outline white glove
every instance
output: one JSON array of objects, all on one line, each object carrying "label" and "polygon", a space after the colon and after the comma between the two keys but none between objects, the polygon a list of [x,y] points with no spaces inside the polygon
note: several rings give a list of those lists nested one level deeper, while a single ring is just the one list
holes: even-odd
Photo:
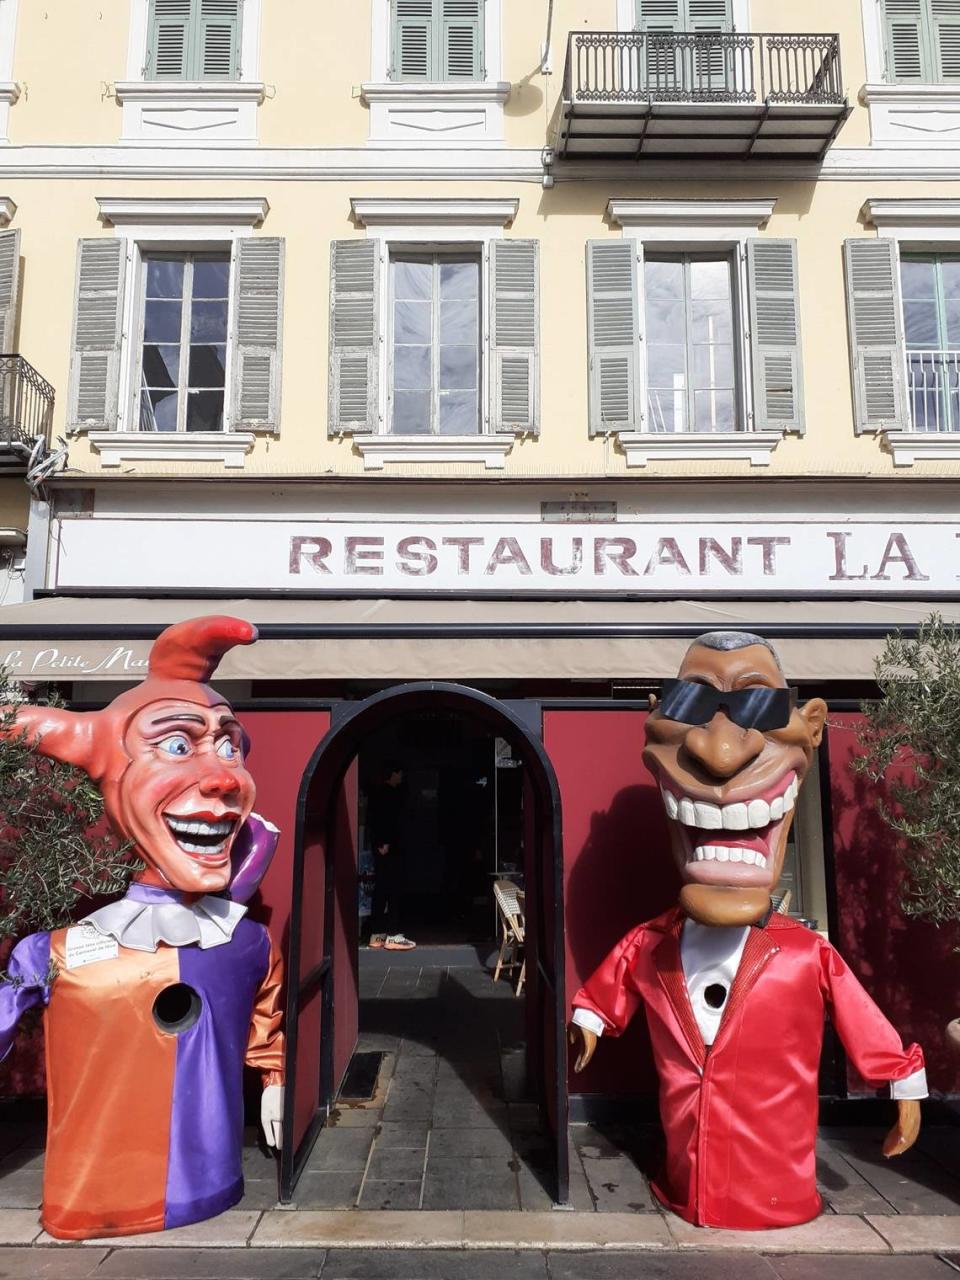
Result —
[{"label": "white glove", "polygon": [[284,1085],[269,1085],[263,1089],[261,1101],[261,1124],[267,1145],[279,1149],[282,1144],[282,1123],[284,1103]]}]

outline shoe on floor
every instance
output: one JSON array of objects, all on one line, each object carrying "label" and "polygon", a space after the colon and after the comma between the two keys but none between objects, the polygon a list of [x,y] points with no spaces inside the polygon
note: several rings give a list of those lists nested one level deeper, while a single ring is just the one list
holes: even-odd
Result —
[{"label": "shoe on floor", "polygon": [[386,935],[379,933],[371,934],[368,944],[370,949],[381,949],[384,947],[386,939]]},{"label": "shoe on floor", "polygon": [[416,948],[416,944],[414,941],[407,939],[403,934],[387,935],[383,945],[384,949],[390,951],[408,951]]}]

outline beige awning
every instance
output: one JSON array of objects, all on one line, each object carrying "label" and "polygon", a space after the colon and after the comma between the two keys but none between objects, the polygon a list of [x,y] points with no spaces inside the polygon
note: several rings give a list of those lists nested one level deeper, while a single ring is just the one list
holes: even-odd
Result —
[{"label": "beige awning", "polygon": [[255,645],[229,652],[218,671],[222,679],[299,681],[304,680],[657,679],[675,672],[690,639],[701,631],[720,628],[756,629],[774,641],[790,680],[855,680],[872,678],[875,660],[888,630],[913,627],[935,611],[960,624],[960,600],[943,604],[925,601],[617,600],[351,599],[169,599],[56,597],[0,608],[0,658],[19,678],[39,680],[138,680],[144,673],[152,637],[171,622],[208,613],[229,613],[257,623],[262,637]]}]

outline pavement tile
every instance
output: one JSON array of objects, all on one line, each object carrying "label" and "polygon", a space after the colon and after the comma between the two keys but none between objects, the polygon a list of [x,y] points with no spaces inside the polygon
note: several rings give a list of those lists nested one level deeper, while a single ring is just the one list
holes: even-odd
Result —
[{"label": "pavement tile", "polygon": [[29,1244],[40,1236],[41,1230],[37,1209],[0,1209],[0,1246]]},{"label": "pavement tile", "polygon": [[107,1250],[75,1250],[71,1251],[0,1247],[0,1280],[75,1280],[101,1274],[97,1269],[107,1254]]},{"label": "pavement tile", "polygon": [[843,1214],[862,1214],[867,1213],[888,1214],[896,1211],[877,1191],[840,1153],[827,1142],[819,1141],[817,1147],[817,1185],[826,1205],[835,1212]]},{"label": "pavement tile", "polygon": [[42,1199],[43,1172],[41,1168],[33,1168],[22,1172],[8,1173],[0,1179],[0,1207],[16,1209],[38,1209]]},{"label": "pavement tile", "polygon": [[[764,1253],[889,1253],[888,1246],[864,1219],[851,1215],[825,1215],[799,1226],[755,1231],[724,1230],[694,1226],[670,1214],[667,1219],[671,1233],[680,1249],[711,1251],[716,1250],[746,1250]],[[877,1217],[876,1222],[887,1221]]]},{"label": "pavement tile", "polygon": [[244,1194],[236,1208],[246,1210],[259,1210],[275,1208],[278,1202],[279,1191],[276,1179],[249,1179],[245,1179]]},{"label": "pavement tile", "polygon": [[[150,1233],[84,1240],[81,1247],[107,1247],[115,1249],[141,1248],[243,1248],[261,1216],[258,1212],[233,1209],[205,1221],[169,1230]],[[44,1232],[37,1239],[36,1244],[54,1245],[64,1248],[75,1248],[77,1243],[59,1240]]]},{"label": "pavement tile", "polygon": [[313,1280],[320,1275],[326,1256],[325,1250],[304,1250],[286,1251],[249,1249],[244,1251],[207,1249],[193,1251],[179,1250],[169,1253],[159,1250],[131,1250],[113,1252],[95,1275],[97,1280],[170,1280]]},{"label": "pavement tile", "polygon": [[417,1148],[421,1150],[426,1146],[429,1127],[429,1119],[400,1121],[384,1120],[379,1127],[376,1136],[377,1150],[397,1148]]},{"label": "pavement tile", "polygon": [[675,1249],[676,1245],[662,1216],[647,1214],[598,1214],[556,1211],[507,1214],[469,1210],[464,1213],[465,1238],[470,1248],[534,1248],[551,1250],[568,1249],[590,1250],[595,1249]]},{"label": "pavement tile", "polygon": [[258,1247],[308,1247],[429,1248],[460,1247],[463,1239],[464,1215],[462,1211],[424,1213],[419,1211],[389,1213],[356,1211],[352,1213],[324,1212],[290,1212],[282,1210],[264,1213],[250,1243]]},{"label": "pavement tile", "polygon": [[[603,1252],[552,1252],[547,1256],[550,1280],[633,1280],[637,1276],[647,1280],[775,1280],[775,1275],[768,1261],[757,1254],[703,1255],[647,1252],[636,1257],[618,1250]],[[816,1280],[828,1280],[824,1273],[820,1273]]]},{"label": "pavement tile", "polygon": [[580,1151],[583,1169],[598,1212],[657,1212],[657,1206],[646,1179],[629,1156],[622,1155],[612,1158],[593,1159],[587,1156],[583,1147]]},{"label": "pavement tile", "polygon": [[440,1037],[438,1033],[422,1040],[404,1037],[399,1043],[399,1053],[403,1056],[437,1057],[437,1043]]},{"label": "pavement tile", "polygon": [[297,1210],[336,1209],[352,1209],[356,1203],[363,1177],[363,1170],[343,1171],[309,1172],[302,1175],[297,1185],[294,1204]]},{"label": "pavement tile", "polygon": [[365,1167],[374,1136],[374,1129],[345,1129],[336,1128],[322,1130],[306,1164],[305,1172],[361,1170]]},{"label": "pavement tile", "polygon": [[868,1130],[864,1133],[855,1133],[847,1138],[830,1136],[830,1143],[857,1172],[900,1214],[927,1215],[960,1214],[960,1179],[955,1178],[940,1164],[921,1151],[911,1151],[892,1160],[885,1160],[880,1151],[880,1135]]},{"label": "pavement tile", "polygon": [[501,1156],[509,1160],[513,1150],[510,1136],[497,1128],[484,1127],[480,1128],[450,1128],[433,1130],[430,1137],[430,1158],[443,1158],[466,1159]]},{"label": "pavement tile", "polygon": [[375,1147],[367,1169],[367,1177],[376,1180],[415,1180],[419,1183],[423,1176],[425,1157],[424,1150],[415,1148],[391,1148],[381,1149]]},{"label": "pavement tile", "polygon": [[451,1099],[442,1103],[438,1101],[434,1107],[432,1116],[434,1128],[461,1128],[496,1127],[508,1133],[510,1125],[506,1104],[496,1101],[481,1102],[475,1099]]},{"label": "pavement tile", "polygon": [[428,1160],[422,1201],[424,1209],[456,1209],[468,1204],[477,1209],[500,1210],[518,1210],[519,1204],[516,1165],[511,1157],[479,1157],[468,1160],[440,1158]]},{"label": "pavement tile", "polygon": [[332,1129],[359,1128],[370,1128],[379,1123],[382,1117],[382,1107],[353,1106],[342,1103],[332,1110],[326,1126]]},{"label": "pavement tile", "polygon": [[960,1216],[920,1215],[900,1215],[887,1217],[867,1215],[867,1222],[883,1237],[894,1253],[914,1253],[953,1252],[960,1251]]},{"label": "pavement tile", "polygon": [[890,1256],[819,1256],[815,1258],[796,1256],[771,1257],[768,1261],[778,1280],[878,1280],[953,1280],[950,1269],[935,1257],[919,1257],[908,1259]]},{"label": "pavement tile", "polygon": [[330,1250],[322,1277],[326,1280],[458,1280],[489,1280],[493,1277],[507,1277],[511,1280],[546,1280],[547,1274],[544,1255],[536,1252],[437,1250],[426,1252],[418,1250]]},{"label": "pavement tile", "polygon": [[44,1148],[21,1145],[17,1146],[0,1160],[0,1178],[14,1173],[42,1169],[44,1162],[45,1152]]},{"label": "pavement tile", "polygon": [[418,1210],[421,1202],[421,1179],[410,1180],[388,1179],[379,1180],[367,1178],[364,1182],[360,1198],[359,1206],[361,1210],[401,1211]]}]

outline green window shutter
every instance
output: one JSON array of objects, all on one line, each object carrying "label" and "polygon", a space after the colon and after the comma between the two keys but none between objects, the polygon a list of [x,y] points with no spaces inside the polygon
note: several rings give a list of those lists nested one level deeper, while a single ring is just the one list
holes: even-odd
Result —
[{"label": "green window shutter", "polygon": [[196,79],[237,79],[239,75],[240,59],[240,37],[242,0],[200,0],[198,43],[196,54]]},{"label": "green window shutter", "polygon": [[15,354],[14,344],[19,297],[20,263],[20,229],[0,231],[0,354]]},{"label": "green window shutter", "polygon": [[380,275],[380,244],[374,239],[351,239],[331,242],[330,348],[328,433],[335,436],[347,432],[376,432],[379,424],[378,392],[380,363],[380,330],[379,307]]},{"label": "green window shutter", "polygon": [[899,255],[895,240],[859,237],[844,241],[844,255],[855,413],[856,432],[907,427],[907,410],[904,383],[904,354],[899,277]]},{"label": "green window shutter", "polygon": [[884,12],[886,51],[886,72],[888,81],[900,83],[911,82],[924,82],[930,78],[930,65],[927,20],[929,16],[926,0],[884,0]]},{"label": "green window shutter", "polygon": [[491,321],[490,325],[491,393],[491,425],[494,432],[539,432],[539,241],[510,239],[491,242]]},{"label": "green window shutter", "polygon": [[234,327],[230,426],[234,430],[279,430],[280,420],[281,345],[284,271],[284,239],[250,235],[238,239],[235,246],[232,278]]},{"label": "green window shutter", "polygon": [[669,32],[683,30],[684,6],[681,0],[636,0],[636,25],[638,30],[644,31]]},{"label": "green window shutter", "polygon": [[732,30],[732,0],[687,0],[686,9],[686,30],[710,32],[727,32]]},{"label": "green window shutter", "polygon": [[752,238],[747,241],[747,265],[754,400],[754,423],[757,430],[778,429],[801,432],[804,426],[797,258],[797,242],[791,239]]},{"label": "green window shutter", "polygon": [[121,238],[96,238],[79,241],[75,295],[68,406],[68,426],[113,429],[117,426],[126,245]]},{"label": "green window shutter", "polygon": [[591,435],[620,431],[634,431],[640,429],[639,384],[639,285],[638,244],[630,239],[588,241],[586,247],[588,318],[589,403],[589,427]]},{"label": "green window shutter", "polygon": [[483,0],[440,0],[442,21],[442,80],[478,80],[482,79]]},{"label": "green window shutter", "polygon": [[191,52],[194,39],[193,5],[192,0],[151,0],[148,55],[146,71],[150,79],[186,79],[192,75]]},{"label": "green window shutter", "polygon": [[934,79],[944,82],[960,82],[960,0],[930,0],[934,59],[933,65]]},{"label": "green window shutter", "polygon": [[394,0],[392,77],[399,80],[433,80],[438,78],[435,54],[436,36],[434,16],[434,0]]}]

